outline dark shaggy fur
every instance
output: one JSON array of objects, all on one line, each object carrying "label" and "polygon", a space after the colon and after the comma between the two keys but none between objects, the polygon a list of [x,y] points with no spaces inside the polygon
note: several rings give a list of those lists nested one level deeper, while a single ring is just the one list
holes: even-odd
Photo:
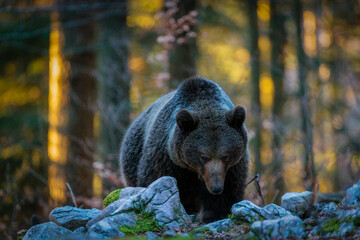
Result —
[{"label": "dark shaggy fur", "polygon": [[245,118],[245,109],[239,106],[235,107],[223,90],[214,82],[201,78],[193,78],[183,82],[177,89],[159,98],[132,123],[125,136],[121,147],[120,158],[121,171],[128,186],[140,186],[145,187],[160,177],[165,176],[174,176],[177,180],[181,201],[188,213],[199,212],[199,220],[207,222],[224,218],[229,214],[231,206],[243,198],[247,175],[249,157],[247,143],[247,133],[244,122]]}]

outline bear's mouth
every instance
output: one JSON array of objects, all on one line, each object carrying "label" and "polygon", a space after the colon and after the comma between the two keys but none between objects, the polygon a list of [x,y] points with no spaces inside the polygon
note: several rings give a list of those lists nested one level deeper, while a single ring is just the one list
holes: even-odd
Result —
[{"label": "bear's mouth", "polygon": [[210,193],[214,195],[219,195],[223,192],[223,188],[212,188],[210,189],[207,185],[207,188],[209,192]]}]

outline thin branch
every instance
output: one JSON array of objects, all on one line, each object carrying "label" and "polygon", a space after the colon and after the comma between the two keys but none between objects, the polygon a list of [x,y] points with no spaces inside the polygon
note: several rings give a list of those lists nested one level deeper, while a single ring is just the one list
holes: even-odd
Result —
[{"label": "thin branch", "polygon": [[262,204],[263,208],[266,204],[261,191],[261,187],[259,183],[260,181],[260,176],[258,172],[247,184],[246,186],[247,186],[254,181],[255,181],[255,185],[258,193],[260,197],[262,202]]},{"label": "thin branch", "polygon": [[72,199],[75,207],[77,208],[78,207],[76,201],[72,190],[69,183],[67,182],[66,184],[71,194]]}]

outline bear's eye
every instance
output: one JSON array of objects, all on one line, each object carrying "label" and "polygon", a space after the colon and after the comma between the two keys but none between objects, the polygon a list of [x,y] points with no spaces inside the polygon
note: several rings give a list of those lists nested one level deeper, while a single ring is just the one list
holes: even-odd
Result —
[{"label": "bear's eye", "polygon": [[202,161],[206,162],[210,160],[210,158],[206,156],[201,156]]},{"label": "bear's eye", "polygon": [[228,155],[221,157],[221,160],[224,161],[228,161],[229,157]]}]

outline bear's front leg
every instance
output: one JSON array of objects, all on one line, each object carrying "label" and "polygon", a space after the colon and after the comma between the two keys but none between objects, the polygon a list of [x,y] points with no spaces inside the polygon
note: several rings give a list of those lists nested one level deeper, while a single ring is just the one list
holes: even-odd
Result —
[{"label": "bear's front leg", "polygon": [[219,195],[215,195],[211,194],[206,190],[208,189],[204,189],[201,195],[201,206],[200,211],[197,218],[199,222],[202,222],[207,223],[226,218],[230,211],[231,206],[229,206],[228,199],[226,199],[226,197],[224,193]]}]

